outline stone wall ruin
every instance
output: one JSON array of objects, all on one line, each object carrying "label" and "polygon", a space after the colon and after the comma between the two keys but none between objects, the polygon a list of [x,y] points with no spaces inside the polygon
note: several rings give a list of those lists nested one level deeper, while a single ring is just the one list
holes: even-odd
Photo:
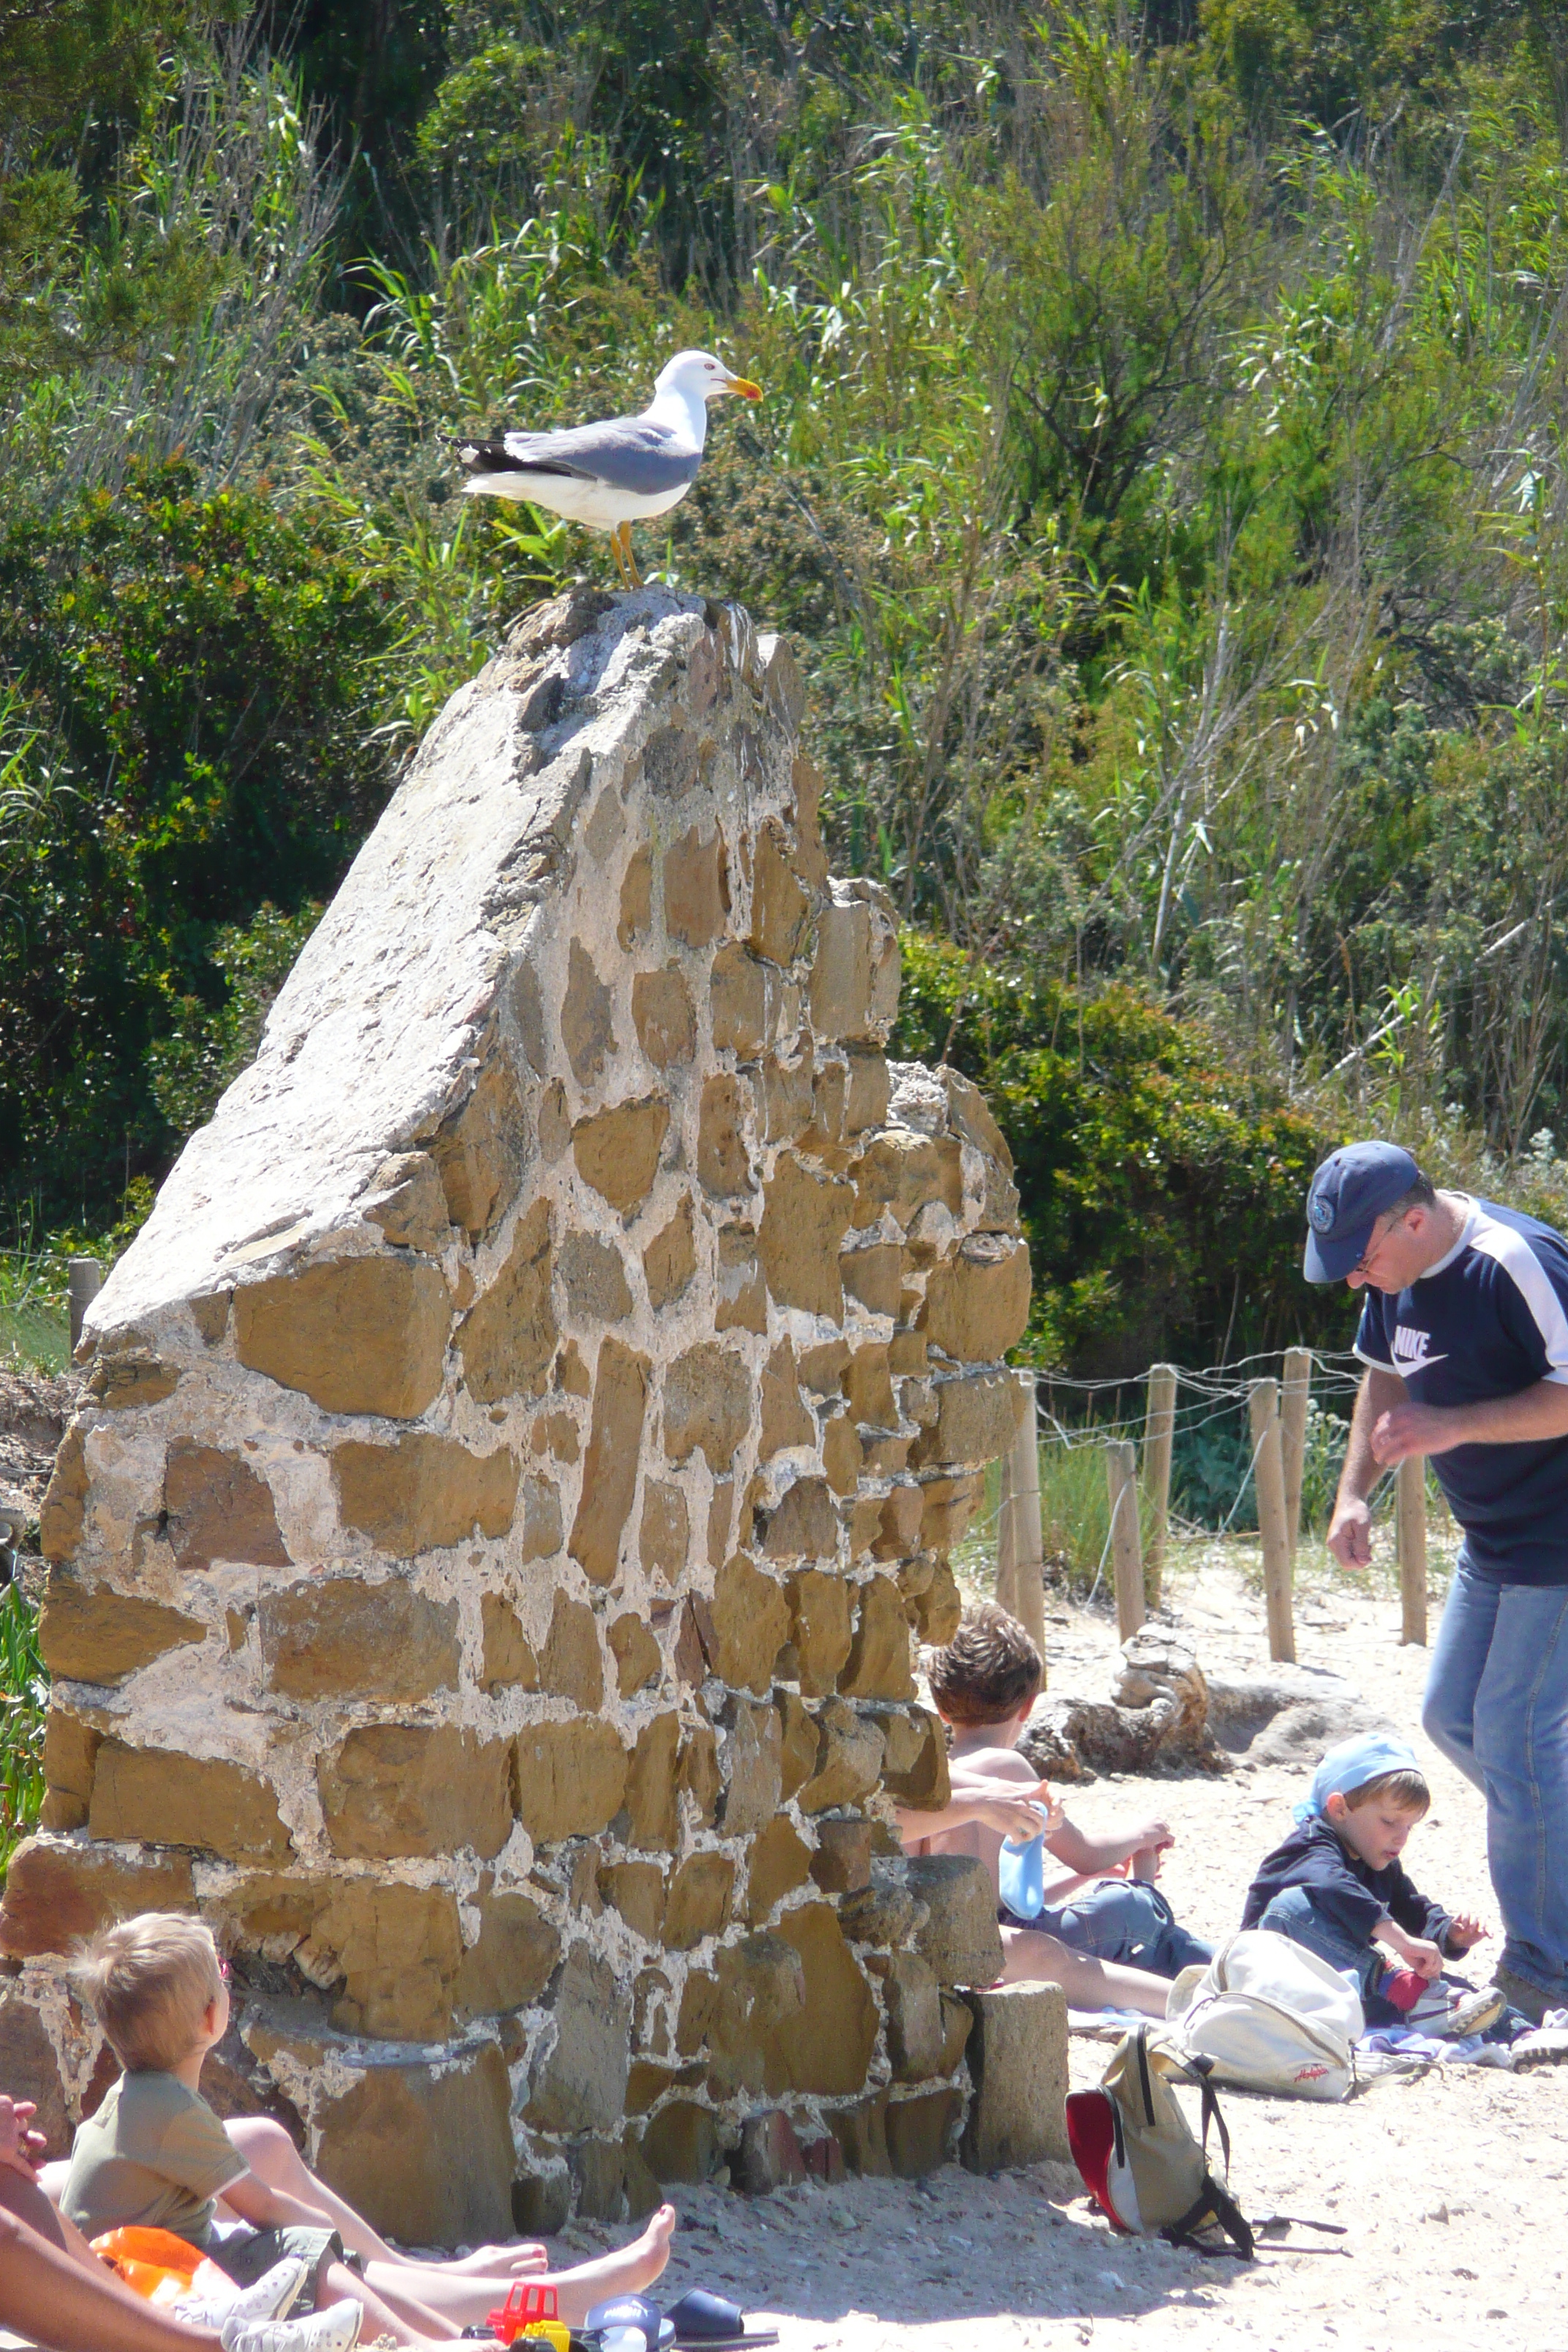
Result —
[{"label": "stone wall ruin", "polygon": [[828,877],[793,658],[733,605],[581,590],[525,617],[501,655],[450,701],[274,1006],[258,1056],[189,1146],[90,1313],[89,1398],[62,1446],[44,1511],[44,1651],[53,1675],[43,1829],[14,1859],[0,1921],[7,2088],[51,2090],[62,2124],[92,2105],[112,2070],[62,1979],[70,1939],[134,1908],[195,1906],[234,1957],[236,2026],[212,2071],[220,2103],[284,2113],[329,2177],[390,2230],[425,2243],[646,2210],[661,2181],[755,2170],[783,2137],[822,2168],[925,2169],[963,2127],[971,2010],[953,1992],[998,1970],[994,1919],[973,1866],[900,1860],[888,1800],[942,1801],[947,1774],[939,1726],[916,1702],[910,1645],[957,1622],[949,1553],[974,1507],[982,1466],[1010,1443],[1015,1389],[999,1364],[1026,1321],[1029,1276],[1005,1147],[979,1095],[957,1074],[887,1061],[900,971],[892,908],[875,885]]}]

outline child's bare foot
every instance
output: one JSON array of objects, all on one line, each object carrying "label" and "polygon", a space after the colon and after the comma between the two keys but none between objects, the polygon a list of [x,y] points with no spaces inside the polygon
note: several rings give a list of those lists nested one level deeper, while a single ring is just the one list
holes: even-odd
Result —
[{"label": "child's bare foot", "polygon": [[443,2262],[441,2267],[454,2273],[497,2278],[524,2278],[542,2274],[548,2269],[548,2255],[544,2246],[537,2242],[518,2241],[507,2245],[482,2245],[465,2256]]},{"label": "child's bare foot", "polygon": [[675,2208],[668,2203],[658,2209],[638,2238],[591,2262],[552,2275],[559,2298],[560,2317],[569,2326],[580,2326],[595,2304],[619,2294],[640,2292],[658,2278],[668,2261],[669,2241],[678,2219]]}]

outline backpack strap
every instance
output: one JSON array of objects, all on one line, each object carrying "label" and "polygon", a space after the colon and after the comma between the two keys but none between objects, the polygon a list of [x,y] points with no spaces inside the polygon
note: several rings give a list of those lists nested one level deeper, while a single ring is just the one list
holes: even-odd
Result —
[{"label": "backpack strap", "polygon": [[[1202,2194],[1188,2212],[1159,2232],[1168,2242],[1206,2256],[1234,2258],[1251,2262],[1255,2257],[1254,2233],[1228,2190],[1205,2172]],[[1204,2223],[1215,2221],[1233,2243],[1217,2247],[1196,2234]]]}]

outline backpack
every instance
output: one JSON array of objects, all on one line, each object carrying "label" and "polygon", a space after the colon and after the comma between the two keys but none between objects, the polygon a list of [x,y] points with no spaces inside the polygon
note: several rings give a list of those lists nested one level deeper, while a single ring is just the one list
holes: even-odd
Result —
[{"label": "backpack", "polygon": [[1187,1988],[1180,1979],[1173,1991],[1172,2023],[1180,2046],[1191,2058],[1208,2060],[1215,2079],[1234,2087],[1325,2101],[1342,2100],[1354,2084],[1353,2045],[1364,2028],[1361,2001],[1348,1978],[1293,1940],[1268,1928],[1236,1933]]},{"label": "backpack", "polygon": [[[1254,2257],[1253,2233],[1232,2197],[1207,2169],[1206,2148],[1211,2122],[1216,2132],[1228,2173],[1230,2139],[1202,2060],[1191,2060],[1157,2028],[1143,2025],[1121,2039],[1098,2088],[1071,2093],[1065,2103],[1070,2150],[1090,2194],[1118,2231],[1130,2234],[1156,2235],[1202,2252]],[[1171,2086],[1174,2079],[1198,2090],[1202,2105],[1203,2139],[1196,2140]],[[1206,2242],[1196,2233],[1217,2227],[1232,2243]]]}]

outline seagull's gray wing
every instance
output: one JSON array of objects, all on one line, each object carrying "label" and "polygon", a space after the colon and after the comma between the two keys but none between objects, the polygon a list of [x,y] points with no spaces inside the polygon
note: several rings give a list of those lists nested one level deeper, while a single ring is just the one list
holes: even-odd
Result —
[{"label": "seagull's gray wing", "polygon": [[542,433],[507,432],[500,440],[458,445],[471,473],[532,472],[579,477],[637,497],[654,497],[689,485],[697,474],[701,454],[682,446],[668,427],[639,418],[626,418]]}]

